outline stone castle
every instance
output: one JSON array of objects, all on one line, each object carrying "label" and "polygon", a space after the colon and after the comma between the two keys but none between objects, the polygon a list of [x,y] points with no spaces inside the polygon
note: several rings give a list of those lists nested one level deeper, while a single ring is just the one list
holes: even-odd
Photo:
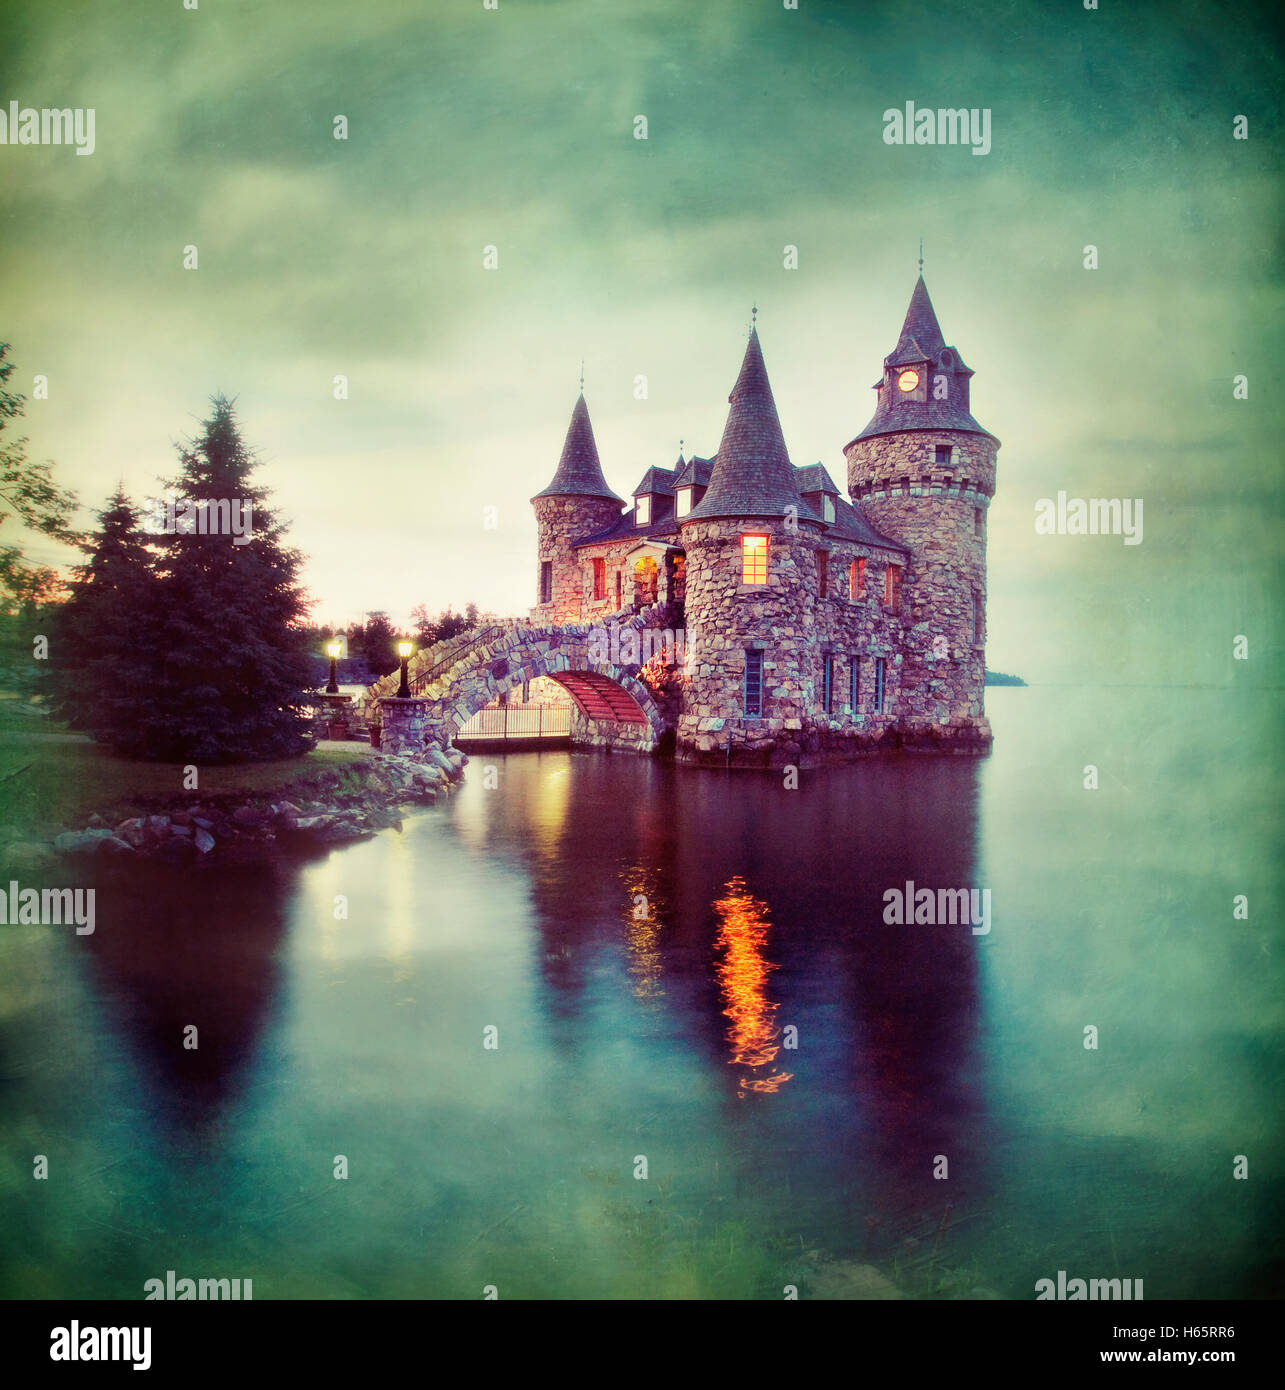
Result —
[{"label": "stone castle", "polygon": [[751,331],[720,444],[713,458],[691,457],[645,471],[628,508],[605,481],[583,393],[576,402],[556,475],[533,500],[538,529],[538,599],[530,620],[544,624],[607,625],[653,607],[686,636],[681,675],[667,683],[668,715],[680,759],[766,765],[813,762],[895,747],[977,754],[988,750],[992,737],[983,709],[985,666],[986,533],[999,441],[971,416],[969,367],[944,338],[921,274],[896,345],[883,362],[872,420],[846,445],[847,497],[822,465],[791,464],[755,327]]}]

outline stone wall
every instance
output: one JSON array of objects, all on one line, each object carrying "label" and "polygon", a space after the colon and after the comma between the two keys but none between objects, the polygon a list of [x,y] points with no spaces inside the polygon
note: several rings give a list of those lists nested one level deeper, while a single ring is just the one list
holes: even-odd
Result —
[{"label": "stone wall", "polygon": [[[938,743],[969,750],[990,740],[984,713],[986,562],[987,511],[994,491],[996,443],[988,436],[962,431],[903,431],[856,441],[848,447],[849,489],[877,528],[911,548],[913,554],[906,577],[903,613],[907,633],[900,680],[901,715],[908,729],[920,735],[929,746]],[[974,600],[981,612],[982,640],[974,641]],[[936,447],[951,445],[950,463],[936,463]]]},{"label": "stone wall", "polygon": [[[905,636],[901,608],[884,605],[884,575],[889,564],[905,564],[902,553],[837,538],[806,522],[789,531],[783,521],[710,520],[682,528],[688,549],[686,690],[676,732],[679,756],[689,760],[756,765],[804,764],[826,758],[851,756],[895,743],[904,712],[900,692]],[[770,535],[768,583],[760,586],[742,584],[741,536],[749,532]],[[764,695],[761,718],[746,715],[744,685],[747,650],[763,651]],[[849,566],[857,558],[865,559],[865,588],[861,597],[849,597]],[[885,661],[883,710],[874,708],[875,662]],[[832,701],[824,706],[826,657],[833,658]],[[850,701],[851,662],[858,662],[858,700],[855,710]],[[818,555],[827,555],[825,592],[821,593]]]},{"label": "stone wall", "polygon": [[[561,623],[580,621],[585,590],[585,576],[580,557],[573,548],[574,543],[613,525],[621,515],[620,504],[606,497],[564,496],[537,497],[533,502],[538,532],[537,559],[532,617],[540,622]],[[547,603],[540,602],[541,565],[547,561],[552,563],[552,595]]]},{"label": "stone wall", "polygon": [[[639,677],[638,663],[617,666],[601,659],[601,632],[588,623],[547,626],[532,623],[509,626],[492,641],[471,647],[425,692],[427,705],[426,736],[441,746],[448,746],[461,726],[476,712],[521,683],[567,671],[593,672],[621,686],[633,698],[656,739],[663,734],[666,724],[654,698]],[[655,613],[645,612],[624,618],[621,625],[642,629],[658,617]]]},{"label": "stone wall", "polygon": [[571,740],[574,745],[638,753],[654,752],[658,741],[650,725],[602,719],[589,719],[573,704],[571,719]]}]

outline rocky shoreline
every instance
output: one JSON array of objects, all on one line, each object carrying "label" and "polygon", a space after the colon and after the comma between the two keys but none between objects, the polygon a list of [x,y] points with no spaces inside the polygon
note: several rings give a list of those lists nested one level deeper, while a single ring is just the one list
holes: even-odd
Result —
[{"label": "rocky shoreline", "polygon": [[89,815],[84,825],[20,839],[12,826],[0,834],[0,862],[31,867],[65,856],[140,856],[178,863],[218,863],[233,858],[257,858],[280,849],[318,848],[364,840],[383,828],[400,827],[404,808],[430,805],[455,789],[462,777],[468,756],[453,748],[444,750],[430,746],[412,755],[373,753],[368,762],[348,768],[310,773],[282,786],[270,797],[224,796],[203,798],[195,791],[158,812],[132,816],[112,824],[100,814]]}]

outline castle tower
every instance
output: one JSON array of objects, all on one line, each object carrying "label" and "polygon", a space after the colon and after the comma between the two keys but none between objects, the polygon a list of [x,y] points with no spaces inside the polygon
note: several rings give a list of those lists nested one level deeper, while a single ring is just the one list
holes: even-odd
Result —
[{"label": "castle tower", "polygon": [[752,328],[740,373],[729,399],[730,411],[703,497],[680,521],[680,535],[686,554],[687,691],[677,733],[680,756],[718,756],[728,747],[736,761],[788,761],[801,742],[813,697],[809,632],[817,607],[816,538],[823,524],[800,495],[784,441],[756,330]]},{"label": "castle tower", "polygon": [[579,622],[586,585],[574,544],[611,526],[619,519],[625,502],[608,487],[603,474],[583,391],[575,404],[558,467],[550,484],[532,499],[538,527],[537,601],[532,610],[532,617],[556,623]]},{"label": "castle tower", "polygon": [[845,449],[850,495],[878,530],[908,545],[912,553],[901,602],[905,641],[899,696],[898,721],[907,729],[945,726],[944,737],[960,745],[990,741],[990,732],[983,713],[987,511],[994,492],[998,439],[980,426],[968,408],[971,372],[955,347],[946,345],[922,275],[917,280],[897,345],[884,360],[873,419]]}]

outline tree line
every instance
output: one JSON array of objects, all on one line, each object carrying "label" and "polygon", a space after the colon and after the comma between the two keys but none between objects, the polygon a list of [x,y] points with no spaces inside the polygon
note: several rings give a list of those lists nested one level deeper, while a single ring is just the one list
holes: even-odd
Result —
[{"label": "tree line", "polygon": [[[317,661],[334,629],[314,626],[309,617],[312,601],[299,581],[304,555],[291,545],[267,490],[251,480],[259,461],[242,436],[233,400],[218,394],[194,437],[177,445],[178,472],[161,484],[167,504],[141,508],[119,486],[105,504],[90,535],[76,530],[77,494],[55,484],[51,464],[31,461],[25,440],[4,434],[24,414],[24,397],[7,389],[14,366],[0,342],[0,526],[11,516],[29,531],[77,546],[85,557],[65,582],[54,568],[32,562],[17,543],[0,543],[0,665],[24,694],[38,688],[55,716],[126,758],[198,764],[296,757],[310,748]],[[396,642],[408,636],[422,647],[476,624],[475,604],[461,614],[446,609],[435,618],[420,604],[408,634],[395,630],[386,613],[372,613],[346,630],[350,654],[365,657],[376,676],[396,669]],[[34,669],[45,673],[38,683],[27,676]]]}]

